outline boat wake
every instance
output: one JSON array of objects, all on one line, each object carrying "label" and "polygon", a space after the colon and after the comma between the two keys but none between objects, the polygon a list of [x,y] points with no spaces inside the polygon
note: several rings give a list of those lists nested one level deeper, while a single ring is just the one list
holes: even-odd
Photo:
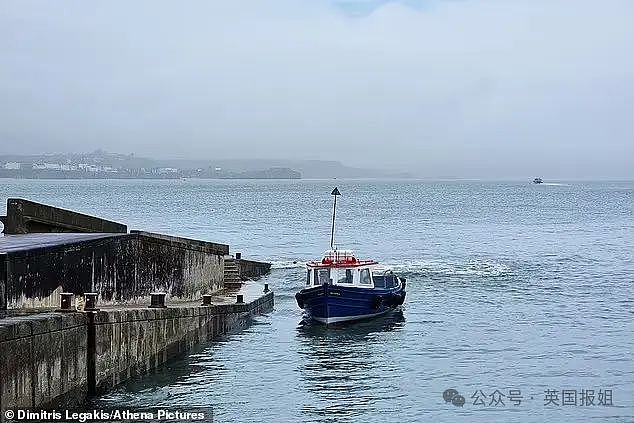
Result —
[{"label": "boat wake", "polygon": [[271,269],[290,269],[305,268],[305,265],[307,260],[282,260],[278,261],[274,261],[270,262],[272,263]]},{"label": "boat wake", "polygon": [[[417,260],[412,260],[397,261],[391,260],[381,262],[377,268],[378,273],[383,269],[390,269],[397,273],[407,274],[409,276],[447,275],[454,276],[500,277],[512,275],[513,271],[509,265],[490,259],[473,259],[462,262],[458,261],[438,260],[434,259],[426,260]],[[302,260],[280,260],[272,262],[272,269],[305,269],[305,262]]]},{"label": "boat wake", "polygon": [[441,260],[409,261],[398,263],[393,263],[387,262],[381,263],[384,267],[393,269],[395,272],[412,275],[427,276],[434,275],[457,276],[499,277],[512,275],[512,270],[510,266],[490,259],[474,259],[464,262],[454,262]]}]

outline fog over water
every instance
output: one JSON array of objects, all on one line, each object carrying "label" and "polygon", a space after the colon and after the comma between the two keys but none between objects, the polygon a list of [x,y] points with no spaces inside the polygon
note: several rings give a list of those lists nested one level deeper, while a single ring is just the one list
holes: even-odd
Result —
[{"label": "fog over water", "polygon": [[210,2],[126,1],[64,1],[3,0],[0,6],[0,154],[106,150],[159,158],[245,158],[336,159],[352,166],[400,169],[427,177],[506,178],[542,176],[546,178],[634,178],[634,129],[630,120],[634,106],[634,3],[628,0],[593,1],[471,0],[460,1],[290,0]]}]

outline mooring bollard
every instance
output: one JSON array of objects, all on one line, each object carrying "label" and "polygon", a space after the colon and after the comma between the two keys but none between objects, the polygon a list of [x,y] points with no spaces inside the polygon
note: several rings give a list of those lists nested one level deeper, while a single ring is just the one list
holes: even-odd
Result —
[{"label": "mooring bollard", "polygon": [[84,293],[84,301],[85,299],[84,311],[100,311],[98,310],[100,309],[96,308],[97,303],[98,293]]},{"label": "mooring bollard", "polygon": [[210,294],[204,294],[202,297],[203,300],[202,305],[205,306],[210,306],[211,304],[212,299],[212,295]]},{"label": "mooring bollard", "polygon": [[73,298],[74,294],[73,293],[63,292],[65,293],[60,293],[60,307],[57,311],[65,312],[69,312],[76,311],[74,306],[73,303]]},{"label": "mooring bollard", "polygon": [[162,292],[153,292],[155,293],[150,293],[151,297],[151,303],[149,307],[152,308],[166,308],[165,301],[166,293]]},{"label": "mooring bollard", "polygon": [[243,295],[242,294],[238,294],[236,297],[236,303],[244,303]]},{"label": "mooring bollard", "polygon": [[235,258],[236,260],[240,260],[241,258],[241,252],[236,252],[235,254]]},{"label": "mooring bollard", "polygon": [[268,283],[265,283],[264,286],[264,290],[265,294],[267,292],[269,292],[269,287]]}]

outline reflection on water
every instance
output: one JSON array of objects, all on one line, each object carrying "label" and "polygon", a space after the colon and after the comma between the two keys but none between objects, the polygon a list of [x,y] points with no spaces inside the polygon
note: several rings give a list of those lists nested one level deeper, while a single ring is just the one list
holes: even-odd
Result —
[{"label": "reflection on water", "polygon": [[337,342],[343,339],[349,340],[351,339],[357,342],[365,342],[367,336],[373,333],[398,330],[404,325],[405,319],[402,309],[398,309],[381,316],[371,319],[367,319],[359,321],[343,322],[333,325],[326,325],[308,320],[303,320],[298,324],[297,331],[298,340],[303,341],[307,339],[320,340],[325,340],[328,342]]},{"label": "reflection on water", "polygon": [[384,316],[368,320],[327,326],[302,319],[297,329],[297,337],[299,344],[300,378],[303,388],[311,394],[315,401],[302,407],[301,411],[307,415],[317,417],[319,421],[331,422],[340,421],[344,418],[358,416],[373,410],[373,405],[377,400],[377,389],[384,389],[386,393],[380,397],[384,400],[398,397],[398,388],[391,385],[389,380],[377,380],[377,371],[384,369],[389,371],[394,359],[392,355],[383,353],[382,333],[401,330],[406,322],[402,310],[396,310]]}]

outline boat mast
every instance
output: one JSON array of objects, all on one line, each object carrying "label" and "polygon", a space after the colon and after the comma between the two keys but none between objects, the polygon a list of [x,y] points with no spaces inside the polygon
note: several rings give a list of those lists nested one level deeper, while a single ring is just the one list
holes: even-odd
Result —
[{"label": "boat mast", "polygon": [[337,196],[341,195],[341,194],[336,186],[330,194],[334,196],[333,215],[332,220],[331,237],[330,248],[333,249],[334,241],[335,216],[336,212],[336,208]]}]

